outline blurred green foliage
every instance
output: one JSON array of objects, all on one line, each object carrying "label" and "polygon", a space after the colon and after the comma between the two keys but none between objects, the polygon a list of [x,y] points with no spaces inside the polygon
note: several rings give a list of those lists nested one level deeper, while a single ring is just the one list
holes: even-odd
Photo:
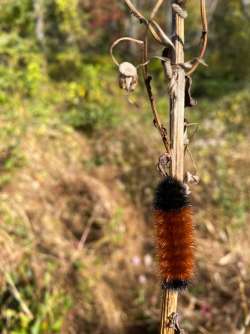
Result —
[{"label": "blurred green foliage", "polygon": [[40,110],[48,111],[47,116],[44,111],[44,118],[59,117],[68,124],[78,129],[91,131],[114,124],[116,117],[116,106],[112,98],[112,92],[109,75],[111,67],[109,61],[100,63],[97,58],[90,62],[89,57],[84,50],[86,46],[86,40],[91,40],[91,36],[87,39],[87,21],[85,12],[79,9],[79,1],[70,2],[66,1],[36,1],[27,0],[23,2],[12,0],[2,6],[2,10],[0,14],[0,25],[2,32],[0,39],[0,94],[1,108],[9,107],[15,98],[24,105],[34,117],[38,117],[37,110],[38,103]]},{"label": "blurred green foliage", "polygon": [[222,96],[230,91],[242,89],[249,80],[250,74],[250,65],[249,61],[250,47],[250,31],[249,18],[243,14],[241,1],[235,0],[219,1],[216,9],[210,21],[209,28],[209,39],[208,52],[206,58],[209,68],[199,71],[198,78],[195,83],[195,91],[197,95],[205,96],[209,96],[217,98]]}]

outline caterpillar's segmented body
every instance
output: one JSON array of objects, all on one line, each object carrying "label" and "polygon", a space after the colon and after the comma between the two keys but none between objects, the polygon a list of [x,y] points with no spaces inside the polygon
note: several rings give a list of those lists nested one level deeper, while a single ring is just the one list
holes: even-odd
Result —
[{"label": "caterpillar's segmented body", "polygon": [[175,290],[185,289],[191,280],[193,275],[194,262],[193,247],[194,249],[193,232],[192,211],[191,202],[184,184],[176,179],[168,176],[159,184],[156,190],[154,202],[155,218],[157,245],[160,271],[163,281],[163,288]]}]

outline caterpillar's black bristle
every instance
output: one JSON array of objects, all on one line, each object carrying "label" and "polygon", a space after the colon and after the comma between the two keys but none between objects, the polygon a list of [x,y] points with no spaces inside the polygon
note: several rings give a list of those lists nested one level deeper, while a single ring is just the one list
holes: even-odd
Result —
[{"label": "caterpillar's black bristle", "polygon": [[189,198],[187,194],[186,188],[184,184],[180,181],[172,177],[168,176],[158,185],[155,193],[154,206],[155,210],[161,210],[167,212],[171,211],[180,210],[186,207],[191,206]]},{"label": "caterpillar's black bristle", "polygon": [[189,285],[189,281],[185,280],[179,280],[175,279],[177,280],[165,281],[162,284],[162,289],[172,290],[177,291],[185,290],[188,286]]}]

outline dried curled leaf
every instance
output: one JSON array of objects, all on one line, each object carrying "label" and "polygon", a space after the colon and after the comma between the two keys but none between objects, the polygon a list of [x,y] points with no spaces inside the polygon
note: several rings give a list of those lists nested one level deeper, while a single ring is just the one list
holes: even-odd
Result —
[{"label": "dried curled leaf", "polygon": [[185,108],[188,107],[195,107],[193,106],[197,105],[197,101],[192,97],[192,90],[191,92],[192,84],[192,79],[191,77],[186,75],[185,78]]},{"label": "dried curled leaf", "polygon": [[136,87],[138,82],[138,78],[137,69],[134,65],[128,62],[124,62],[119,65],[119,84],[120,88],[125,90],[129,92],[134,91]]},{"label": "dried curled leaf", "polygon": [[163,176],[166,176],[167,175],[167,171],[171,160],[171,157],[169,153],[166,153],[162,154],[159,158],[159,160],[157,166],[158,169]]},{"label": "dried curled leaf", "polygon": [[187,172],[185,177],[185,181],[188,183],[193,184],[198,184],[200,181],[200,177],[198,175],[194,175],[189,172]]}]

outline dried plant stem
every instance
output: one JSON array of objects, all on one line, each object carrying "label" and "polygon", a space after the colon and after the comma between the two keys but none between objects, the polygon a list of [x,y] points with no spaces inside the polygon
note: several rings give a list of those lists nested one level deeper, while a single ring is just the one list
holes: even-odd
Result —
[{"label": "dried plant stem", "polygon": [[145,85],[150,103],[150,104],[154,119],[153,120],[155,126],[158,130],[160,134],[167,153],[170,153],[170,149],[166,130],[162,124],[158,112],[155,99],[152,91],[151,82],[152,78],[148,73],[148,65],[147,67],[148,59],[148,28],[145,33],[144,40],[144,47],[142,57],[142,63],[146,65],[143,66],[143,76]]},{"label": "dried plant stem", "polygon": [[32,313],[28,307],[27,305],[22,298],[13,281],[9,273],[6,272],[5,275],[6,280],[9,285],[11,291],[15,299],[18,301],[22,311],[24,312],[29,319],[33,319],[34,317]]},{"label": "dried plant stem", "polygon": [[160,8],[164,2],[164,0],[158,0],[155,5],[151,13],[150,18],[152,20],[153,20]]},{"label": "dried plant stem", "polygon": [[110,52],[113,62],[118,66],[119,66],[119,62],[117,60],[114,55],[114,48],[119,44],[122,42],[127,41],[135,43],[142,47],[143,47],[144,43],[143,41],[133,38],[129,37],[123,37],[118,39],[113,42],[110,48]]},{"label": "dried plant stem", "polygon": [[[169,115],[170,133],[170,141],[171,157],[170,174],[178,179],[183,180],[184,156],[184,117],[185,85],[185,72],[178,64],[184,63],[184,18],[173,11],[172,14],[173,25],[172,23],[173,40],[176,52],[172,54],[172,63],[174,67],[176,82],[175,94],[170,96],[170,111]],[[170,324],[171,315],[175,314],[177,310],[178,293],[174,291],[166,291],[163,296],[161,330],[161,334],[175,334],[175,329]],[[177,1],[172,1],[173,5]]]},{"label": "dried plant stem", "polygon": [[174,334],[176,333],[175,329],[176,330],[173,319],[174,319],[173,315],[176,313],[177,307],[178,295],[177,293],[173,291],[169,291],[165,290],[163,294],[162,309],[161,323],[161,327],[160,334]]},{"label": "dried plant stem", "polygon": [[187,74],[189,76],[196,70],[200,63],[200,60],[202,60],[206,52],[208,41],[208,25],[206,7],[206,1],[204,0],[200,0],[200,7],[202,27],[201,44],[200,53],[198,57],[196,59],[190,70]]},{"label": "dried plant stem", "polygon": [[[155,18],[160,9],[164,3],[164,0],[156,0],[148,19],[145,17],[138,8],[134,5],[132,0],[124,0],[132,15],[136,17],[145,27],[145,33],[143,39],[139,40],[129,37],[123,37],[114,42],[111,47],[111,55],[115,64],[119,67],[119,63],[114,56],[113,50],[120,42],[127,41],[135,43],[142,49],[142,63],[136,66],[142,69],[145,84],[153,115],[154,124],[161,136],[166,152],[162,155],[171,176],[183,181],[184,171],[184,150],[185,138],[184,129],[185,122],[184,118],[185,104],[185,86],[186,82],[185,77],[188,76],[190,85],[187,88],[191,106],[195,104],[190,94],[190,86],[192,82],[190,76],[200,64],[206,65],[203,59],[206,51],[208,38],[208,27],[206,9],[206,0],[199,0],[200,4],[201,18],[202,25],[201,44],[199,55],[191,61],[185,62],[184,55],[184,21],[187,16],[187,12],[184,9],[185,0],[171,0],[172,16],[172,39],[170,39],[158,23]],[[152,90],[152,76],[150,75],[148,66],[151,58],[156,58],[162,61],[165,70],[165,74],[169,82],[168,90],[170,97],[169,128],[169,133],[161,121],[157,108],[156,100]],[[178,293],[174,291],[164,290],[162,300],[161,327],[161,334],[169,334],[180,333],[176,312],[177,308]],[[158,43],[156,44],[165,46],[162,57],[156,56],[150,58],[148,53],[149,35]],[[160,161],[158,167],[163,176],[167,173]],[[185,150],[189,150],[187,146]]]},{"label": "dried plant stem", "polygon": [[150,20],[146,19],[142,14],[134,5],[130,0],[124,0],[125,3],[129,9],[132,15],[136,17],[139,21],[141,23],[145,24],[147,28],[151,33],[156,42],[166,46],[170,43],[171,45],[171,41],[166,35],[154,19],[155,16],[164,2],[164,0],[158,0],[150,14]]}]

